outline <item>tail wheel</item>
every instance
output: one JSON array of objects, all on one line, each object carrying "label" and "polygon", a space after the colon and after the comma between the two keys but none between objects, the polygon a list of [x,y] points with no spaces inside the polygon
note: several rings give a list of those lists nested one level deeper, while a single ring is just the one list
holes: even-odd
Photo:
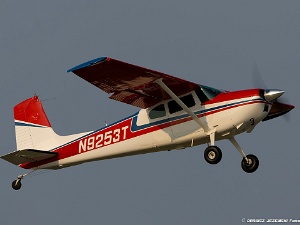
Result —
[{"label": "tail wheel", "polygon": [[205,149],[204,156],[205,160],[210,164],[216,164],[220,162],[222,158],[222,153],[220,149],[216,146],[209,146]]},{"label": "tail wheel", "polygon": [[14,180],[12,183],[12,188],[15,190],[19,190],[20,189],[22,185],[21,180],[17,179],[18,180]]},{"label": "tail wheel", "polygon": [[241,163],[242,168],[245,172],[250,173],[252,173],[256,171],[259,165],[259,161],[257,157],[254,155],[250,155],[252,154],[248,155],[247,155],[245,159],[244,157]]}]

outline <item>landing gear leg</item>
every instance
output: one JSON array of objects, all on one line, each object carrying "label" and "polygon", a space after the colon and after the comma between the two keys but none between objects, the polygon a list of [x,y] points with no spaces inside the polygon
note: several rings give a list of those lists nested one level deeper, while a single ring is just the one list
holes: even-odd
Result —
[{"label": "landing gear leg", "polygon": [[230,141],[240,153],[243,157],[244,158],[246,158],[246,155],[240,146],[237,142],[234,137],[233,137],[229,139]]},{"label": "landing gear leg", "polygon": [[254,155],[248,154],[250,155],[246,155],[240,146],[237,142],[234,137],[233,137],[229,139],[230,141],[240,153],[243,157],[241,164],[243,170],[248,173],[252,173],[256,171],[259,165],[259,161],[257,157]]},{"label": "landing gear leg", "polygon": [[207,147],[204,152],[204,157],[206,161],[210,164],[216,164],[220,162],[222,158],[222,152],[219,147],[215,146],[215,132],[211,132],[213,133],[209,134],[210,138],[210,146]]}]

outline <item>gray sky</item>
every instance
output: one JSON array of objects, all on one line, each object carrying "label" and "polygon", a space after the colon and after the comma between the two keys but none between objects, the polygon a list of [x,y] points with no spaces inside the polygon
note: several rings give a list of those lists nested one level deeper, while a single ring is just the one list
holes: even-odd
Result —
[{"label": "gray sky", "polygon": [[[110,100],[107,94],[66,71],[72,67],[96,57],[107,56],[163,72],[195,82],[228,90],[253,88],[252,74],[253,62],[257,64],[269,88],[279,88],[285,90],[289,103],[299,106],[300,42],[300,1],[255,0],[241,1],[225,0],[189,1],[143,1],[139,0],[117,1],[9,1],[3,0],[0,9],[0,62],[1,74],[0,91],[1,113],[0,122],[1,135],[0,150],[1,155],[15,150],[13,106],[37,93],[42,101],[49,119],[56,132],[63,135],[96,129],[136,112],[137,108]],[[213,166],[206,163],[203,157],[204,145],[185,150],[150,154],[90,163],[23,179],[23,188],[17,192],[11,189],[11,183],[18,175],[27,172],[4,161],[0,162],[0,218],[1,224],[52,224],[141,224],[148,225],[159,224],[186,225],[205,224],[242,224],[242,218],[277,218],[300,219],[299,184],[300,156],[298,144],[300,122],[297,107],[290,115],[290,123],[281,118],[259,124],[251,134],[242,134],[236,138],[247,153],[257,155],[260,160],[260,167],[254,174],[247,174],[240,169],[241,156],[227,140],[216,143],[224,151],[221,163]]]}]

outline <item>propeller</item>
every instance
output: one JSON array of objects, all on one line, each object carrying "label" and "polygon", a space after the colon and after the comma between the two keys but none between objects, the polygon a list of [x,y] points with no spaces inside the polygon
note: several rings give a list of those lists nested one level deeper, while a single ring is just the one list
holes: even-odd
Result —
[{"label": "propeller", "polygon": [[262,77],[262,76],[256,62],[253,63],[252,73],[253,85],[255,88],[268,89],[266,84]]},{"label": "propeller", "polygon": [[[284,91],[277,89],[269,89],[264,81],[259,69],[256,63],[254,62],[252,71],[252,75],[253,83],[254,87],[259,88],[264,90],[264,96],[267,101],[273,102],[273,105],[271,111],[274,107],[274,111],[279,111],[278,115],[275,113],[274,117],[270,117],[270,119],[274,118],[281,115],[285,115],[284,116],[283,118],[287,121],[285,122],[289,122],[289,117],[286,113],[290,111],[290,110],[294,108],[294,106],[288,104],[288,99],[281,97],[284,93]],[[268,120],[269,118],[265,119]]]}]

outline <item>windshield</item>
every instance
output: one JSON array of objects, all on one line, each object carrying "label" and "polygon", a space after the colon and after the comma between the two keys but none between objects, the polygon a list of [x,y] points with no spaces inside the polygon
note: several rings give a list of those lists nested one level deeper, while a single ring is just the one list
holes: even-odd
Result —
[{"label": "windshield", "polygon": [[222,92],[221,90],[210,87],[204,85],[200,85],[200,87],[196,90],[196,94],[197,94],[201,102],[203,103],[207,101],[212,99]]},{"label": "windshield", "polygon": [[201,89],[208,99],[208,100],[212,99],[222,92],[223,91],[214,88],[202,85],[200,85]]}]

